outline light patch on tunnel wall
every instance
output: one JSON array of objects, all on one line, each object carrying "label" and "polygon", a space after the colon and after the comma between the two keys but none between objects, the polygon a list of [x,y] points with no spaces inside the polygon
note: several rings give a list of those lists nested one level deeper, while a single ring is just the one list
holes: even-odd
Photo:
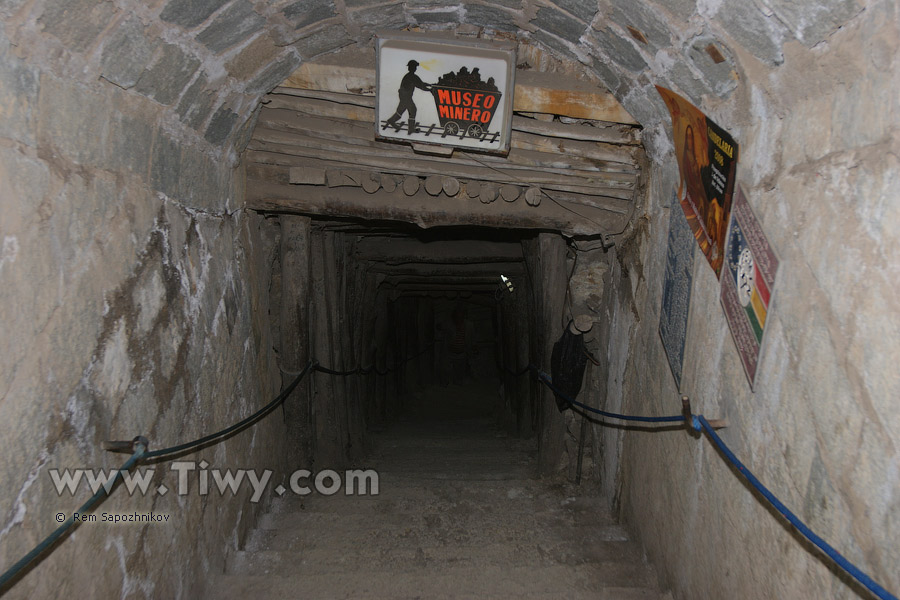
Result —
[{"label": "light patch on tunnel wall", "polygon": [[379,33],[377,40],[376,111],[376,139],[455,147],[501,154],[508,154],[511,127],[515,65],[515,44],[508,42],[442,39],[430,35],[409,33]]}]

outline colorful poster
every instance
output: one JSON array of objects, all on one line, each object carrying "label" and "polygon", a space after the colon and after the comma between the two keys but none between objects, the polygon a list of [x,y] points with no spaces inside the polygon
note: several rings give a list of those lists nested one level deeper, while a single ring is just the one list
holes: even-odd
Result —
[{"label": "colorful poster", "polygon": [[376,139],[448,146],[504,154],[509,152],[514,86],[516,46],[512,42],[444,39],[425,34],[398,32],[378,35],[377,42],[376,109]]},{"label": "colorful poster", "polygon": [[674,205],[670,211],[666,266],[659,326],[659,332],[677,388],[681,390],[682,369],[689,314],[695,244],[692,233],[682,212]]},{"label": "colorful poster", "polygon": [[728,239],[724,274],[721,278],[720,299],[746,374],[753,390],[765,328],[771,305],[771,299],[779,263],[744,195],[739,185],[735,196]]},{"label": "colorful poster", "polygon": [[732,137],[689,102],[671,90],[655,86],[669,109],[673,123],[673,137],[681,178],[678,193],[678,199],[687,218],[689,226],[703,253],[718,277],[723,264],[725,239],[731,206],[738,152],[738,146]]}]

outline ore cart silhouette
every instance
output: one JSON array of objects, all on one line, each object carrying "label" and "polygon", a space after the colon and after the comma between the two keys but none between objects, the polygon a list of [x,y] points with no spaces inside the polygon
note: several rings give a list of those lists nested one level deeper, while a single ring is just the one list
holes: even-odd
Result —
[{"label": "ore cart silhouette", "polygon": [[466,136],[484,141],[495,142],[500,132],[489,132],[488,128],[500,102],[501,92],[466,88],[432,85],[431,91],[434,98],[440,124],[443,129],[442,137],[455,136],[461,139]]}]

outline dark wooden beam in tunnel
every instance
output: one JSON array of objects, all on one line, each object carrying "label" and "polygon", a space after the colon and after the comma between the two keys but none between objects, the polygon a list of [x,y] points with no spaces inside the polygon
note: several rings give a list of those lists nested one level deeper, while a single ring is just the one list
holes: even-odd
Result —
[{"label": "dark wooden beam in tunnel", "polygon": [[[490,181],[518,185],[537,185],[547,190],[610,199],[610,205],[626,213],[633,198],[637,177],[635,173],[607,173],[584,171],[564,164],[575,159],[561,159],[557,156],[551,166],[533,165],[492,164],[484,158],[461,154],[463,158],[438,160],[408,156],[402,151],[379,148],[358,148],[338,142],[305,143],[284,132],[258,128],[248,148],[250,160],[266,165],[275,165],[293,162],[299,166],[314,166],[324,169],[346,169],[361,168],[382,173],[405,175],[425,175],[438,173],[466,180]],[[273,160],[272,154],[294,157],[295,161]]]},{"label": "dark wooden beam in tunnel", "polygon": [[[250,161],[245,168],[248,179],[288,185],[313,185],[333,187],[357,187],[354,180],[373,176],[382,182],[386,176],[392,181],[394,187],[403,187],[403,180],[413,176],[422,188],[424,173],[411,169],[409,161],[398,160],[395,168],[373,170],[360,163],[347,160],[338,170],[333,163],[313,158],[300,158],[289,153],[249,150],[246,154]],[[633,202],[620,196],[630,196],[632,192],[622,189],[591,187],[589,195],[562,189],[588,189],[581,186],[551,185],[547,187],[537,184],[539,204],[548,201],[574,207],[586,206],[619,216],[630,215],[634,208]],[[494,172],[482,174],[486,177],[491,174],[495,176],[492,180],[473,178],[457,181],[461,184],[465,182],[466,192],[461,189],[452,196],[463,201],[467,197],[474,199],[469,186],[474,183],[482,190],[486,182],[499,189],[501,184],[509,182],[521,190],[532,185],[514,179],[505,179]],[[498,198],[495,194],[488,202],[492,202]],[[381,183],[380,188],[388,189]],[[417,188],[411,194],[421,190]]]},{"label": "dark wooden beam in tunnel", "polygon": [[[552,136],[566,130],[556,124],[519,117],[517,122],[525,123],[530,132],[518,131],[512,135],[509,162],[520,165],[530,163],[540,166],[542,162],[552,167],[554,157],[564,152],[569,159],[578,158],[573,163],[572,167],[610,173],[635,173],[639,163],[640,150],[637,146]],[[326,141],[339,142],[344,151],[353,151],[353,146],[359,148],[378,148],[388,151],[402,151],[398,147],[372,140],[372,121],[357,121],[350,119],[337,121],[335,116],[317,114],[325,112],[340,112],[340,108],[326,111],[318,104],[299,102],[288,97],[275,95],[260,113],[257,129],[286,133],[285,137],[272,139],[284,143],[319,144]],[[254,138],[265,139],[255,133]],[[583,135],[579,129],[574,135]]]},{"label": "dark wooden beam in tunnel", "polygon": [[587,236],[616,234],[624,230],[629,215],[616,214],[589,206],[546,201],[535,207],[522,202],[496,202],[487,204],[468,198],[439,199],[420,195],[408,196],[398,189],[392,192],[381,190],[370,194],[361,189],[352,187],[330,188],[322,186],[275,183],[247,178],[246,208],[263,212],[352,217],[372,220],[410,222],[424,228],[443,226],[478,226],[520,229],[555,230],[567,235]]},{"label": "dark wooden beam in tunnel", "polygon": [[456,264],[511,262],[523,260],[523,254],[521,244],[517,242],[493,242],[478,240],[453,240],[426,242],[415,239],[404,239],[377,237],[362,238],[356,245],[356,256],[361,259],[381,262],[391,265],[400,265],[409,263]]},{"label": "dark wooden beam in tunnel", "polygon": [[395,285],[399,283],[420,283],[431,284],[435,282],[449,282],[463,284],[474,284],[488,283],[500,285],[501,281],[500,277],[501,271],[491,273],[484,273],[475,275],[455,274],[451,273],[438,275],[416,274],[388,275],[384,281],[385,283]]},{"label": "dark wooden beam in tunnel", "polygon": [[468,289],[473,289],[479,286],[488,286],[492,289],[497,288],[503,285],[498,273],[492,276],[484,275],[475,277],[469,276],[458,277],[450,275],[429,277],[430,276],[390,276],[384,280],[383,285],[391,287],[420,285],[425,286],[453,286]]},{"label": "dark wooden beam in tunnel", "polygon": [[467,277],[497,277],[501,274],[512,274],[519,275],[524,273],[523,263],[517,262],[498,262],[492,263],[456,264],[452,265],[427,263],[420,265],[413,264],[391,265],[384,263],[373,263],[368,267],[369,272],[385,274],[390,277],[402,276],[425,277],[442,277],[446,276]]},{"label": "dark wooden beam in tunnel", "polygon": [[399,283],[391,288],[393,290],[404,292],[457,292],[486,293],[493,292],[499,287],[495,284],[482,284],[474,285],[470,283],[460,284],[446,283],[429,285],[418,283]]}]

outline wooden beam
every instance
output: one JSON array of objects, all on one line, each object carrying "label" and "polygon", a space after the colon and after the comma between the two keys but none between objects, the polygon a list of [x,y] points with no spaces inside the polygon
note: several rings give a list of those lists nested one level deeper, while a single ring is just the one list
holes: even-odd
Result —
[{"label": "wooden beam", "polygon": [[523,262],[507,261],[496,263],[449,264],[418,264],[390,265],[383,263],[372,263],[367,269],[372,272],[382,273],[390,277],[412,280],[418,278],[424,281],[429,281],[435,277],[477,277],[481,276],[499,280],[499,274],[524,274],[524,267]]},{"label": "wooden beam", "polygon": [[470,284],[448,283],[446,284],[434,284],[430,285],[418,284],[399,284],[390,286],[392,290],[396,291],[402,294],[421,294],[439,292],[468,293],[481,294],[494,292],[498,286],[488,283]]},{"label": "wooden beam", "polygon": [[[516,72],[514,111],[544,113],[571,117],[620,123],[637,124],[636,120],[622,107],[611,93],[598,85],[578,80],[570,76],[529,71]],[[374,97],[376,82],[374,64],[351,66],[309,62],[303,64],[283,82],[281,87],[361,95]]]},{"label": "wooden beam", "polygon": [[[248,153],[246,168],[247,176],[256,180],[282,184],[294,184],[289,175],[291,169],[295,167],[291,164],[301,161],[296,156],[253,151]],[[629,215],[635,206],[628,200],[611,196],[587,195],[557,190],[559,186],[549,185],[540,189],[543,199],[587,206],[618,215]],[[496,183],[490,183],[477,179],[469,179],[465,184],[467,190],[456,195],[456,199],[475,198],[486,203],[496,198],[499,188]],[[423,182],[417,175],[408,174],[400,190],[408,196],[414,195],[421,189]],[[320,165],[331,173],[334,167],[330,162],[318,161],[312,165]],[[469,184],[480,188],[479,193],[473,196],[468,193]],[[308,169],[313,159],[307,159],[304,163]],[[541,202],[532,202],[531,207],[539,206]],[[393,192],[385,187],[381,189],[386,192]],[[485,200],[485,194],[490,194],[489,200]],[[362,187],[354,185],[348,187]]]},{"label": "wooden beam", "polygon": [[512,130],[521,132],[566,139],[626,145],[639,145],[641,141],[641,131],[635,127],[619,124],[611,124],[603,127],[578,124],[569,124],[552,121],[543,121],[514,114],[512,121]]},{"label": "wooden beam", "polygon": [[[386,276],[383,281],[384,284],[395,286],[432,286],[439,285],[443,286],[452,285],[463,287],[487,284],[496,287],[503,284],[499,276],[504,271],[496,271],[491,273],[486,273],[468,276],[469,275],[450,275],[427,277],[429,276]],[[525,273],[521,271],[512,276],[521,277]]]},{"label": "wooden beam", "polygon": [[[286,184],[292,183],[289,173],[291,168],[301,165],[305,168],[316,167],[326,170],[335,168],[334,162],[308,158],[303,158],[284,153],[260,151],[251,149],[246,152],[246,170],[248,177],[262,181]],[[550,187],[538,189],[542,199],[573,204],[573,206],[584,205],[620,215],[629,215],[635,207],[629,199],[616,198],[612,196],[586,195],[557,190]],[[465,193],[468,198],[476,198],[486,203],[492,200],[485,200],[485,194],[493,194],[492,199],[496,198],[500,187],[495,183],[489,183],[484,179],[465,178],[465,192],[461,191],[458,197]],[[423,183],[414,170],[409,169],[400,189],[409,196],[415,194]],[[474,194],[470,193],[470,187],[480,188],[479,193]],[[396,188],[383,187],[384,191],[391,192]],[[533,201],[532,206],[537,206],[542,203]],[[344,167],[350,169],[351,165],[344,163]]]},{"label": "wooden beam", "polygon": [[367,64],[360,66],[354,66],[327,64],[327,59],[317,62],[305,62],[282,83],[283,87],[311,90],[319,90],[360,95],[374,96],[376,79],[375,74],[374,64]]},{"label": "wooden beam", "polygon": [[423,241],[413,238],[402,239],[373,236],[364,238],[357,243],[355,249],[358,259],[382,262],[389,265],[403,265],[411,263],[444,264],[495,263],[522,260],[523,256],[521,244],[517,242],[494,242],[478,240],[443,240],[431,242]]},{"label": "wooden beam", "polygon": [[[344,107],[338,103],[330,106],[314,101],[289,97],[274,97],[260,114],[259,125],[277,129],[287,128],[303,134],[324,139],[345,141],[358,139],[374,143],[374,111],[371,119],[358,119],[354,117],[365,116],[358,107]],[[558,123],[547,123],[515,116],[514,123],[523,123],[521,130],[514,129],[510,142],[513,149],[536,150],[558,155],[591,159],[593,170],[622,170],[621,165],[627,165],[629,171],[634,171],[639,163],[636,155],[640,152],[636,146],[615,142],[609,142],[583,135],[567,139],[562,133],[567,126],[577,129],[598,129],[587,126],[569,126]],[[382,146],[399,148],[396,144],[382,144]],[[511,161],[515,161],[516,153],[511,152]],[[334,122],[335,117],[347,122]]]},{"label": "wooden beam", "polygon": [[257,128],[247,150],[269,151],[287,155],[336,162],[331,168],[344,168],[365,167],[375,170],[400,174],[419,174],[425,176],[438,173],[463,179],[475,179],[491,181],[502,184],[539,185],[543,188],[595,196],[603,196],[631,201],[634,193],[635,177],[630,175],[624,182],[620,177],[607,178],[605,173],[585,173],[573,168],[570,175],[553,173],[546,170],[515,168],[511,166],[495,167],[479,158],[440,159],[418,156],[414,158],[399,151],[385,151],[366,155],[352,146],[343,145],[339,142],[319,142],[309,138],[299,139],[291,133],[261,128]]},{"label": "wooden beam", "polygon": [[551,73],[543,73],[531,71],[516,72],[516,82],[514,100],[514,111],[552,114],[577,118],[631,124],[637,124],[636,120],[624,109],[610,92],[595,84],[578,80],[574,77]]},{"label": "wooden beam", "polygon": [[580,235],[617,234],[624,229],[628,216],[595,209],[591,207],[559,202],[544,202],[538,207],[532,207],[523,202],[483,204],[476,200],[458,198],[441,202],[421,194],[406,196],[400,189],[390,193],[381,190],[371,195],[358,188],[329,188],[321,186],[286,185],[247,178],[246,208],[264,212],[351,217],[379,221],[398,221],[416,224],[423,228],[464,225],[521,229],[556,230],[568,235]]},{"label": "wooden beam", "polygon": [[[641,141],[641,131],[632,124],[606,122],[604,126],[585,125],[574,123],[564,123],[553,121],[544,121],[524,116],[514,115],[512,121],[512,130],[568,139],[630,145],[638,145]],[[325,100],[340,104],[347,104],[375,110],[375,97],[286,87],[277,87],[264,100],[266,106],[277,106],[281,103],[302,103],[305,98]]]}]

